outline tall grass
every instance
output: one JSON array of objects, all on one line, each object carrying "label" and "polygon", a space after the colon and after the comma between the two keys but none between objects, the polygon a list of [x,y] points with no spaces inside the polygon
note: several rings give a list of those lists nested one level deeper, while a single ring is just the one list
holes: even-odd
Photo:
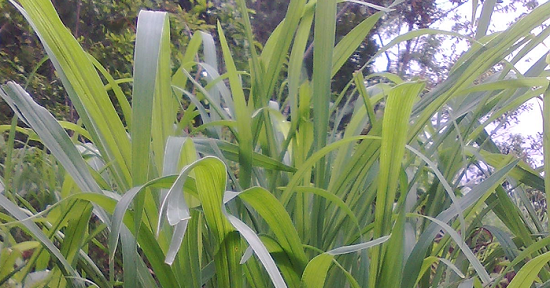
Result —
[{"label": "tall grass", "polygon": [[[17,194],[10,157],[4,164],[0,198],[3,242],[0,270],[0,283],[24,282],[36,275],[43,286],[69,286],[182,287],[494,287],[509,285],[505,277],[517,273],[508,287],[527,287],[535,281],[549,285],[547,216],[540,220],[524,194],[527,187],[545,191],[550,179],[512,156],[502,155],[484,128],[492,121],[546,91],[548,84],[545,57],[535,62],[524,75],[513,68],[517,62],[545,39],[550,27],[535,35],[530,33],[550,16],[550,3],[543,4],[503,32],[485,36],[495,1],[485,1],[475,39],[468,39],[472,47],[460,57],[445,81],[428,91],[422,81],[406,81],[393,74],[364,75],[358,70],[344,91],[332,91],[330,81],[387,10],[371,15],[335,45],[336,0],[317,1],[291,0],[286,17],[261,50],[250,44],[248,71],[238,71],[223,31],[218,24],[219,48],[208,33],[195,33],[183,52],[177,72],[171,73],[168,14],[142,10],[138,19],[131,104],[127,101],[120,86],[95,59],[85,52],[61,22],[49,0],[11,1],[28,20],[43,44],[81,120],[77,125],[59,122],[16,83],[3,84],[0,95],[28,128],[9,126],[8,155],[12,155],[15,130],[34,135],[58,161],[48,169],[63,166],[54,204],[43,211],[31,211]],[[315,47],[312,80],[302,73],[305,48],[312,30]],[[106,244],[110,271],[105,271],[87,255],[92,244],[101,247]],[[402,35],[378,51],[380,55],[401,41],[429,34],[458,34],[425,28]],[[463,180],[469,168],[478,167],[486,176],[476,186],[464,187]],[[244,0],[238,0],[248,41],[254,41]],[[19,227],[31,240],[17,243],[8,229]],[[387,81],[366,87],[368,77],[384,77]],[[482,82],[476,81],[496,66],[503,67]],[[499,218],[500,227],[485,225],[487,217]],[[353,111],[345,129],[340,124],[347,110]],[[123,279],[116,270],[122,254]],[[17,270],[9,271],[16,261],[24,261]],[[119,118],[113,102],[120,106],[123,116]],[[30,258],[22,257],[21,251],[32,250]],[[200,116],[201,126],[192,125],[195,117]],[[107,244],[97,240],[107,232]],[[99,219],[102,225],[93,225],[91,219]],[[328,105],[335,94],[337,104]],[[384,105],[383,113],[374,109]],[[65,130],[74,130],[73,138]]]}]

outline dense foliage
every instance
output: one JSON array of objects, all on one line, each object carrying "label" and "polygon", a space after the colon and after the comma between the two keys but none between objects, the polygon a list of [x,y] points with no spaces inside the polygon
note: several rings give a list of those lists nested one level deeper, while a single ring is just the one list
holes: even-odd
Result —
[{"label": "dense foliage", "polygon": [[[195,3],[192,9],[178,2],[145,0],[133,1],[81,1],[58,0],[52,2],[63,22],[89,54],[105,65],[105,69],[117,79],[131,78],[137,16],[141,9],[168,11],[171,17],[172,52],[174,67],[179,67],[179,55],[185,48],[192,34],[196,31],[214,31],[217,19],[221,20],[230,37],[241,38],[243,33],[235,13],[235,4],[215,8],[206,4]],[[0,22],[3,23],[0,29],[0,79],[10,79],[22,84],[32,91],[39,103],[49,109],[56,117],[75,122],[78,118],[54,71],[54,67],[45,59],[46,55],[37,37],[21,15],[7,0],[0,0]],[[7,124],[13,115],[7,105],[3,102],[0,106],[0,123]],[[244,47],[243,43],[234,42],[234,47]]]},{"label": "dense foliage", "polygon": [[[233,13],[242,17],[238,25],[232,26],[202,22],[208,29],[185,34],[164,12],[139,11],[133,56],[123,54],[135,38],[123,20],[124,33],[109,36],[119,39],[123,49],[112,52],[111,47],[87,46],[89,35],[82,35],[64,25],[50,0],[9,1],[31,24],[58,78],[78,115],[78,123],[58,120],[22,87],[26,80],[15,78],[0,87],[0,96],[16,114],[9,125],[0,126],[6,137],[0,139],[0,152],[4,156],[0,172],[0,286],[89,287],[272,287],[525,287],[550,284],[548,218],[544,200],[550,187],[550,170],[548,118],[543,135],[544,166],[536,170],[514,154],[504,155],[484,128],[495,120],[508,114],[528,100],[548,93],[547,64],[543,55],[523,74],[513,67],[550,34],[550,28],[541,25],[550,17],[550,2],[539,6],[502,33],[489,33],[490,12],[499,7],[496,0],[473,1],[481,10],[473,38],[444,30],[414,28],[379,49],[349,76],[345,85],[331,85],[342,70],[382,19],[406,3],[397,1],[378,6],[363,2],[369,12],[350,30],[337,33],[339,10],[336,0],[319,1],[291,0],[281,23],[257,43],[245,0],[236,0]],[[424,36],[444,34],[465,39],[471,44],[434,88],[412,75],[368,72],[369,63],[396,45]],[[109,53],[122,53],[121,63],[101,62]],[[194,7],[207,14],[208,2],[196,0]],[[232,28],[238,29],[240,37],[227,38]],[[476,185],[464,181],[477,172]],[[548,99],[544,99],[545,112],[550,108]],[[308,52],[312,40],[315,48]]]}]

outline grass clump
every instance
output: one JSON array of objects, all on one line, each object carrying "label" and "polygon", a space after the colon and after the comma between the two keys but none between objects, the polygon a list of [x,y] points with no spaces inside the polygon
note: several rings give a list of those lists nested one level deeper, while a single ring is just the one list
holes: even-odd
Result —
[{"label": "grass clump", "polygon": [[[291,0],[286,16],[262,49],[250,45],[248,70],[237,70],[228,42],[218,24],[219,47],[208,32],[194,33],[177,63],[182,65],[172,73],[169,22],[165,12],[142,11],[138,19],[130,102],[119,84],[94,58],[87,54],[62,24],[49,0],[23,0],[13,3],[33,26],[81,119],[77,124],[58,121],[20,86],[12,81],[3,85],[0,94],[26,126],[10,125],[4,167],[0,200],[4,247],[16,252],[1,254],[14,260],[0,268],[0,284],[39,280],[44,286],[70,286],[183,287],[431,287],[503,287],[511,273],[517,273],[508,288],[549,280],[546,222],[531,211],[534,205],[527,201],[513,202],[508,193],[530,187],[544,191],[550,180],[515,157],[502,154],[483,127],[491,122],[484,119],[500,116],[547,90],[544,56],[526,74],[511,73],[514,64],[544,39],[528,33],[548,19],[550,4],[541,5],[502,33],[477,36],[443,82],[428,91],[423,81],[406,81],[392,74],[366,75],[358,70],[343,91],[332,91],[331,80],[386,11],[373,14],[335,44],[336,1]],[[15,130],[27,134],[47,149],[38,157],[45,157],[43,181],[51,177],[50,206],[29,209],[14,183]],[[311,30],[314,36],[313,72],[311,80],[302,70],[304,55]],[[423,35],[448,32],[426,29],[406,33],[379,50],[378,55],[402,41]],[[475,187],[464,187],[462,180],[472,165],[487,174]],[[249,44],[254,42],[244,0],[238,2]],[[508,64],[481,83],[475,82],[500,63]],[[495,215],[502,224],[501,228],[486,225],[486,215]],[[108,254],[108,268],[89,255]],[[376,75],[387,79],[368,86],[366,80]],[[328,105],[334,93],[341,105]],[[12,230],[25,234],[19,244]],[[341,99],[357,99],[354,105]],[[348,125],[339,125],[345,115]],[[201,125],[192,125],[199,116]]]}]

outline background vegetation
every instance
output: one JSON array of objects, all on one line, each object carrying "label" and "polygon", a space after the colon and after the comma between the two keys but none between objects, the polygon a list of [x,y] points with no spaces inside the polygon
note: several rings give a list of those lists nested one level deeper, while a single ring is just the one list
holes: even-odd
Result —
[{"label": "background vegetation", "polygon": [[[267,2],[223,1],[137,2],[81,1],[66,3],[43,0],[0,1],[6,22],[0,31],[4,47],[1,70],[9,81],[0,89],[0,96],[15,113],[2,126],[0,180],[0,285],[11,287],[117,286],[136,287],[522,287],[550,285],[546,198],[550,183],[549,165],[537,167],[521,146],[499,146],[484,128],[498,120],[506,124],[522,104],[535,97],[544,98],[548,88],[546,55],[538,58],[524,74],[514,66],[547,38],[550,31],[544,24],[550,14],[550,5],[519,1],[502,4],[495,0],[473,1],[472,21],[454,31],[436,30],[432,24],[464,2],[450,1],[452,8],[441,8],[431,1],[357,2],[291,0]],[[504,31],[495,33],[489,29],[492,11],[513,8],[513,3],[534,9]],[[469,50],[437,66],[437,52],[442,34],[469,42]],[[372,73],[372,60],[382,54],[388,58],[388,73]],[[162,9],[171,12],[138,12],[139,8]],[[546,128],[540,146],[549,147]]]}]

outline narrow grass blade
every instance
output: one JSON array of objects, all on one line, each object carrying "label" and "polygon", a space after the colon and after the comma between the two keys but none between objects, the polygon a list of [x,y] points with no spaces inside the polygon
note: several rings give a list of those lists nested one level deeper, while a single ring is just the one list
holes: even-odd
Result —
[{"label": "narrow grass blade", "polygon": [[[131,164],[132,186],[137,186],[147,182],[151,169],[150,164],[155,162],[150,159],[156,159],[157,168],[161,166],[165,143],[173,122],[169,123],[174,105],[172,102],[170,82],[169,53],[169,32],[167,13],[160,12],[141,11],[138,18],[134,59],[132,99],[132,126],[130,132],[132,142],[132,159]],[[135,264],[131,258],[137,254],[137,246],[131,247],[138,244],[134,241],[127,242],[123,241],[123,251],[125,270],[125,286],[132,287],[137,284],[136,267],[129,267]],[[142,221],[142,216],[146,194],[140,193],[135,199],[134,231],[138,234]]]},{"label": "narrow grass blade", "polygon": [[[406,217],[405,216],[406,212],[404,204],[400,206],[394,213],[396,219],[391,232],[391,236],[386,244],[385,243],[386,248],[383,255],[382,262],[383,267],[379,272],[379,276],[376,284],[381,287],[402,287],[401,283],[404,264],[405,247],[406,243],[405,232]],[[402,187],[406,186],[401,182]],[[406,191],[407,187],[402,190]]]},{"label": "narrow grass blade", "polygon": [[91,192],[100,192],[101,190],[89,172],[87,165],[67,134],[51,114],[44,108],[38,105],[19,85],[9,81],[7,84],[2,86],[0,90],[0,97],[4,99],[27,125],[32,128],[39,136],[41,140],[71,176],[82,191]]},{"label": "narrow grass blade", "polygon": [[390,239],[392,235],[387,235],[389,236],[385,236],[363,243],[357,244],[336,248],[326,252],[327,254],[332,255],[340,255],[349,253],[358,252],[364,249],[367,249],[384,243]]},{"label": "narrow grass blade", "polygon": [[202,219],[199,211],[193,210],[191,212],[191,218],[188,222],[187,230],[184,237],[182,246],[181,246],[177,257],[173,267],[175,271],[186,271],[186,273],[177,273],[176,275],[180,283],[188,283],[188,287],[198,287],[202,286],[201,266],[203,266],[201,258],[202,257],[204,248],[202,240]]},{"label": "narrow grass blade", "polygon": [[216,253],[214,260],[216,268],[216,281],[218,287],[242,287],[242,282],[241,277],[235,277],[235,275],[241,275],[242,268],[240,267],[241,245],[238,235],[225,216],[222,206],[226,183],[226,167],[219,159],[212,157],[207,157],[197,161],[194,167],[198,196],[201,202],[207,224],[212,234]]},{"label": "narrow grass blade", "polygon": [[[169,224],[173,226],[177,224],[181,221],[188,220],[190,216],[188,207],[183,196],[183,187],[186,180],[188,176],[191,171],[192,166],[188,166],[183,169],[174,183],[170,188],[165,195],[162,195],[159,211],[159,221],[157,224],[157,237],[160,232],[161,223],[162,215],[166,209],[168,209],[166,218],[168,219]],[[176,204],[174,208],[170,208],[170,206]]]},{"label": "narrow grass blade", "polygon": [[63,273],[67,277],[74,287],[85,287],[84,282],[80,281],[81,277],[74,269],[71,265],[58,249],[34,222],[31,220],[25,219],[29,217],[19,209],[20,208],[7,199],[4,195],[0,194],[0,205],[5,209],[12,215],[17,219],[21,221],[21,224],[25,226],[33,235],[48,251],[53,256],[58,260],[60,264],[59,267]]},{"label": "narrow grass blade", "polygon": [[355,137],[350,137],[340,140],[329,145],[307,158],[307,160],[298,167],[298,169],[294,174],[289,183],[285,188],[281,197],[281,202],[285,206],[293,195],[293,189],[296,187],[307,172],[310,171],[312,166],[318,161],[329,153],[335,150],[352,142],[363,140],[369,140],[380,141],[380,137],[374,136],[353,136]]},{"label": "narrow grass blade", "polygon": [[235,106],[238,131],[237,139],[239,143],[239,162],[240,166],[239,171],[239,183],[243,188],[247,188],[251,185],[252,162],[253,161],[252,157],[253,149],[252,145],[253,141],[251,127],[250,111],[246,101],[241,82],[238,75],[237,70],[232,57],[224,34],[220,24],[218,22],[218,32],[228,75],[229,75],[229,80]]},{"label": "narrow grass blade", "polygon": [[[540,191],[545,191],[544,178],[537,172],[526,163],[520,159],[517,166],[511,171],[509,175],[516,180]],[[488,152],[484,150],[480,150],[480,154],[483,158],[484,162],[498,169],[503,167],[507,164],[518,158],[513,155],[506,155]]]},{"label": "narrow grass blade", "polygon": [[[550,85],[546,90],[544,94],[543,103],[543,137],[544,169],[544,184],[546,196],[546,199],[550,199]],[[550,57],[547,57],[547,61],[550,66]]]},{"label": "narrow grass blade", "polygon": [[291,140],[294,136],[300,122],[299,111],[299,98],[298,94],[300,86],[302,83],[302,77],[303,59],[314,16],[313,9],[307,9],[304,14],[297,29],[289,60],[288,69],[288,97],[290,105],[291,121],[291,127],[287,137],[286,142],[282,145],[281,154],[286,153]]},{"label": "narrow grass blade", "polygon": [[424,87],[424,83],[405,83],[397,86],[389,92],[383,123],[380,168],[378,184],[376,215],[375,235],[382,236],[389,233],[390,219],[397,189],[398,178],[405,149],[409,124],[409,118],[405,115],[410,115],[413,105],[419,94]]},{"label": "narrow grass blade", "polygon": [[258,97],[263,95],[265,87],[262,84],[262,77],[264,73],[263,68],[260,64],[260,60],[257,53],[255,43],[253,38],[254,36],[250,22],[248,11],[245,0],[237,0],[236,2],[240,11],[244,28],[245,36],[248,42],[248,46],[250,50],[250,67],[253,85],[252,86],[253,90],[251,92],[252,98],[250,102],[260,106],[262,101]]},{"label": "narrow grass blade", "polygon": [[[130,205],[139,194],[145,192],[150,187],[155,187],[160,183],[163,185],[169,184],[172,192],[166,195],[166,199],[168,199],[169,194],[177,192],[176,190],[182,191],[183,184],[187,179],[187,177],[192,169],[200,162],[197,161],[183,169],[176,179],[170,176],[154,179],[148,182],[143,185],[137,186],[124,193],[122,197],[117,203],[112,216],[112,229],[108,239],[109,251],[109,256],[111,260],[113,259],[117,246],[125,215],[128,211]],[[163,211],[167,201],[163,201],[160,210]],[[160,223],[158,223],[157,230],[160,229]],[[138,228],[134,226],[134,230]],[[188,220],[188,217],[183,218]],[[160,216],[159,221],[162,219]]]},{"label": "narrow grass blade", "polygon": [[[136,238],[137,238],[141,248],[151,267],[155,273],[157,279],[162,287],[178,287],[180,286],[177,281],[173,270],[164,261],[164,253],[160,246],[158,241],[154,236],[149,229],[140,229],[139,234]],[[80,199],[90,201],[98,205],[110,213],[114,213],[117,207],[118,201],[107,196],[95,193],[79,193],[69,197],[69,199]],[[175,177],[171,176],[152,180],[149,186],[152,188],[167,188],[174,183]],[[126,213],[123,219],[125,226],[119,225],[118,231],[122,234],[127,234],[135,231],[128,231],[128,229],[124,229],[121,227],[133,227],[134,220],[132,213]],[[113,227],[115,227],[115,222],[113,218]]]},{"label": "narrow grass blade", "polygon": [[[175,225],[172,237],[169,248],[166,254],[165,263],[169,264],[167,265],[172,265],[183,241],[184,236],[186,232],[189,220],[187,219],[179,222]],[[199,259],[195,259],[196,262]]]},{"label": "narrow grass blade", "polygon": [[[422,259],[425,258],[428,248],[440,230],[439,226],[433,222],[420,236],[417,243],[407,260],[405,266],[402,283],[404,288],[413,287],[418,277],[422,263]],[[497,186],[501,184],[504,178],[517,164],[517,160],[516,160],[494,173],[470,191],[459,200],[459,207],[465,210],[471,206],[475,205],[488,196]],[[455,207],[451,207],[438,215],[436,219],[445,223],[457,216]]]},{"label": "narrow grass blade", "polygon": [[374,110],[374,107],[371,99],[370,98],[364,83],[364,77],[361,71],[358,71],[354,73],[354,82],[357,88],[358,92],[362,99],[366,109],[370,125],[372,126],[376,125],[377,121]]},{"label": "narrow grass blade", "polygon": [[483,5],[480,17],[478,21],[475,38],[480,39],[486,35],[488,31],[489,26],[491,19],[492,14],[495,9],[494,9],[497,2],[497,0],[485,0],[487,1],[483,1]]},{"label": "narrow grass blade", "polygon": [[496,284],[506,276],[508,272],[512,271],[518,265],[525,262],[527,258],[533,257],[536,255],[541,255],[543,254],[538,254],[540,250],[544,251],[544,247],[550,245],[550,237],[546,237],[541,239],[533,244],[528,246],[525,250],[521,251],[507,266],[500,274],[495,280],[495,284],[491,287],[496,287]]},{"label": "narrow grass blade", "polygon": [[435,163],[429,159],[419,151],[408,145],[406,145],[406,148],[411,151],[425,162],[429,166],[440,181],[452,202],[452,204],[455,208],[461,225],[461,230],[463,237],[465,234],[466,224],[464,216],[462,212],[463,211],[459,205],[458,199],[457,199],[454,191],[448,182],[440,171]]},{"label": "narrow grass blade", "polygon": [[331,77],[335,75],[346,62],[359,46],[363,42],[374,26],[382,16],[385,13],[379,12],[364,20],[359,24],[352,29],[345,37],[340,40],[334,49],[332,62]]},{"label": "narrow grass blade", "polygon": [[385,236],[368,242],[347,246],[337,248],[318,255],[309,262],[302,276],[302,287],[324,287],[327,274],[336,255],[339,255],[356,252],[379,245],[390,239],[390,236]]},{"label": "narrow grass blade", "polygon": [[237,218],[227,213],[226,216],[233,226],[238,230],[242,237],[246,239],[246,240],[252,248],[268,273],[273,283],[276,288],[286,288],[287,286],[280,273],[273,259],[262,242],[257,234],[249,227],[245,223],[241,221]]},{"label": "narrow grass blade", "polygon": [[[192,138],[193,141],[197,147],[200,152],[205,153],[210,155],[214,155],[214,152],[211,146],[214,145],[220,149],[225,157],[229,160],[239,162],[239,146],[226,141],[221,140],[217,139],[210,139]],[[272,170],[276,170],[288,172],[295,172],[296,168],[287,165],[269,157],[262,154],[256,153],[254,151],[253,156],[254,165],[261,167]]]},{"label": "narrow grass blade", "polygon": [[345,2],[349,2],[357,4],[366,6],[377,10],[386,12],[390,12],[394,9],[391,9],[378,5],[366,2],[355,0],[342,0]]},{"label": "narrow grass blade", "polygon": [[[264,88],[259,90],[264,93],[258,98],[259,102],[255,108],[259,108],[267,104],[271,97],[272,92],[279,78],[279,74],[287,55],[290,46],[297,29],[303,13],[306,2],[305,0],[291,0],[289,3],[286,15],[284,20],[282,23],[281,31],[277,36],[276,43],[272,54],[267,58],[271,59],[266,64],[265,74],[261,83]],[[266,58],[263,54],[261,58]]]},{"label": "narrow grass blade", "polygon": [[[331,96],[331,73],[333,54],[335,39],[336,15],[336,0],[319,1],[316,6],[314,29],[314,41],[315,49],[313,55],[313,96],[313,110],[315,114],[314,130],[315,140],[315,152],[321,150],[326,145],[329,122],[329,104]],[[321,159],[316,168],[316,186],[320,188],[325,188],[325,163]],[[317,222],[313,223],[317,232],[322,234],[322,228],[318,226],[323,222],[321,211],[314,211],[314,216]],[[315,205],[316,208],[323,209],[322,205]],[[323,237],[316,237],[315,238],[320,239]]]},{"label": "narrow grass blade", "polygon": [[505,254],[508,259],[514,259],[518,256],[519,252],[518,248],[511,238],[509,234],[502,230],[496,227],[486,225],[482,227],[488,230],[497,240],[504,251]]},{"label": "narrow grass blade", "polygon": [[[132,117],[131,106],[123,91],[117,82],[101,64],[101,63],[91,56],[88,56],[89,60],[93,63],[94,66],[101,74],[106,80],[108,84],[104,87],[107,89],[111,89],[114,93],[119,105],[125,121],[127,127],[130,129],[132,122],[131,124]],[[89,137],[88,139],[93,140]]]},{"label": "narrow grass blade", "polygon": [[472,3],[472,8],[471,23],[473,24],[475,22],[475,18],[477,14],[476,14],[478,7],[479,0],[473,0]]},{"label": "narrow grass blade", "polygon": [[[444,258],[440,258],[433,256],[429,256],[424,259],[421,269],[420,276],[424,275],[428,270],[430,270],[432,265],[439,261],[439,262],[443,263],[449,267],[453,272],[461,278],[466,278],[466,276],[462,273],[458,267],[448,260]],[[418,284],[418,280],[415,285]]]},{"label": "narrow grass blade", "polygon": [[[201,65],[206,71],[206,78],[209,83],[213,82],[219,77],[218,70],[218,62],[216,49],[216,45],[212,35],[206,32],[200,32],[203,44],[204,58],[205,65]],[[210,96],[209,101],[211,101],[217,106],[222,107],[221,101],[220,88],[227,90],[227,89],[221,80],[219,83],[221,85],[216,85],[208,90]],[[210,113],[211,121],[217,121],[223,119],[216,113]],[[225,101],[228,108],[234,116],[234,110],[232,101]],[[221,128],[217,128],[212,132],[216,135],[221,135]],[[228,91],[223,91],[226,93]]]},{"label": "narrow grass blade", "polygon": [[285,253],[283,249],[275,239],[269,236],[265,235],[261,235],[260,238],[262,242],[266,247],[271,255],[274,259],[284,278],[286,282],[289,287],[300,287],[300,281],[301,273],[298,273],[292,266],[290,257]]},{"label": "narrow grass blade", "polygon": [[[401,165],[405,151],[405,147],[409,125],[409,116],[412,110],[413,104],[424,87],[424,83],[405,83],[397,86],[391,90],[388,96],[385,113],[382,126],[382,141],[380,151],[380,167],[378,177],[378,184],[375,213],[374,237],[381,237],[389,234],[391,230],[391,220],[399,181],[398,181],[401,169]],[[382,248],[377,247],[373,250],[370,274],[370,284],[374,285],[384,264],[384,257]]]},{"label": "narrow grass blade", "polygon": [[[164,151],[167,139],[175,133],[174,127],[180,103],[178,98],[175,98],[171,86],[171,77],[172,73],[170,31],[169,18],[167,14],[160,16],[159,22],[155,28],[160,35],[159,42],[150,42],[154,39],[148,37],[147,35],[143,35],[148,42],[148,46],[155,45],[159,46],[158,51],[156,76],[153,109],[151,124],[153,129],[151,131],[153,159],[150,163],[155,163],[156,170],[154,170],[157,174],[161,173],[160,169],[163,163]],[[153,77],[150,72],[146,77]],[[137,54],[135,61],[141,61],[141,59],[137,59]],[[136,49],[138,43],[136,38]],[[139,33],[135,37],[140,37]]]},{"label": "narrow grass blade", "polygon": [[89,228],[88,223],[92,214],[92,206],[90,203],[83,201],[75,201],[71,206],[63,220],[63,221],[67,221],[67,228],[64,232],[64,239],[60,250],[67,260],[75,265],[78,259],[77,257],[81,248],[85,243],[84,242],[86,234]]},{"label": "narrow grass blade", "polygon": [[549,261],[550,263],[550,252],[546,253],[538,256],[531,260],[525,265],[520,269],[508,286],[510,288],[514,288],[531,287],[537,276],[541,270],[545,267]]},{"label": "narrow grass blade", "polygon": [[138,19],[136,37],[136,43],[134,59],[134,68],[133,75],[134,79],[132,93],[132,119],[133,125],[131,130],[132,148],[132,172],[133,186],[141,185],[147,181],[147,174],[149,170],[151,139],[152,131],[153,105],[155,98],[155,90],[159,65],[162,36],[165,29],[165,22],[168,21],[166,13],[162,12],[141,11]]},{"label": "narrow grass blade", "polygon": [[324,253],[317,256],[310,261],[307,266],[302,276],[302,288],[310,288],[325,287],[325,280],[327,276],[328,271],[332,263],[334,256],[329,254]]},{"label": "narrow grass blade", "polygon": [[423,217],[428,219],[432,221],[438,225],[450,235],[457,245],[461,250],[477,273],[477,274],[486,286],[490,281],[491,283],[491,278],[483,266],[476,257],[471,250],[467,245],[462,238],[454,229],[444,222],[432,217],[416,214],[418,215],[414,215],[418,217]]},{"label": "narrow grass blade", "polygon": [[69,30],[63,25],[52,4],[49,0],[41,0],[35,1],[25,0],[20,2],[22,7],[14,1],[10,1],[25,17],[39,37],[55,68],[73,104],[85,126],[92,136],[94,143],[100,151],[106,162],[113,162],[108,168],[112,171],[117,183],[123,190],[130,185],[130,141],[99,76],[88,56],[83,50],[76,39],[71,35]]},{"label": "narrow grass blade", "polygon": [[294,190],[298,193],[311,193],[322,197],[326,199],[334,204],[344,211],[344,212],[358,229],[360,230],[359,220],[353,213],[353,212],[346,203],[337,196],[323,189],[312,187],[296,187]]},{"label": "narrow grass blade", "polygon": [[292,265],[296,271],[301,273],[307,263],[307,259],[302,247],[302,243],[294,226],[290,217],[284,208],[277,199],[271,193],[260,187],[254,187],[240,193],[238,197],[247,203],[255,209],[269,225],[270,229],[276,236],[279,243],[291,260]]}]

